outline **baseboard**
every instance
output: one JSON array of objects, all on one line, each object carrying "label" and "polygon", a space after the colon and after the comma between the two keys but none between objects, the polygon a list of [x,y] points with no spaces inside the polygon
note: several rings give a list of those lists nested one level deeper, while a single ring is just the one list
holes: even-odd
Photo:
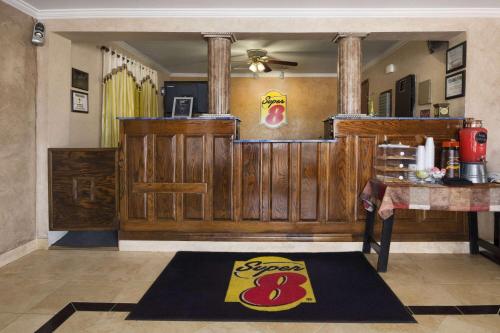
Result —
[{"label": "baseboard", "polygon": [[[360,251],[362,247],[362,242],[230,242],[186,241],[151,241],[119,240],[119,251],[141,251],[164,252],[191,251],[210,251],[233,252],[331,252]],[[390,250],[391,253],[468,253],[468,242],[392,242]]]},{"label": "baseboard", "polygon": [[48,249],[48,244],[47,239],[35,239],[24,244],[18,247],[8,251],[0,255],[0,268],[36,250],[41,249]]}]

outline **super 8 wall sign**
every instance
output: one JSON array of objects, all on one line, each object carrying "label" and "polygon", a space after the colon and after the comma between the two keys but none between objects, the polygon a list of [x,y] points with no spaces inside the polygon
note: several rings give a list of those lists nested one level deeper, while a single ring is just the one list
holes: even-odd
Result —
[{"label": "super 8 wall sign", "polygon": [[278,91],[273,90],[261,97],[260,118],[260,123],[270,128],[277,128],[283,125],[287,124],[287,116],[286,112],[287,104],[287,96],[283,94]]},{"label": "super 8 wall sign", "polygon": [[246,261],[235,261],[225,299],[225,302],[238,302],[248,308],[259,311],[279,311],[288,310],[297,306],[303,303],[315,303],[316,301],[304,261],[293,261],[282,257],[264,256],[250,259]]}]

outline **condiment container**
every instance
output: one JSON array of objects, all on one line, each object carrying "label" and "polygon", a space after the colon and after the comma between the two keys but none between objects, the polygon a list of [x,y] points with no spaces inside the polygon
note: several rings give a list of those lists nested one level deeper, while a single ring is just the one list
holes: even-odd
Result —
[{"label": "condiment container", "polygon": [[452,140],[445,143],[443,141],[443,146],[447,146],[444,157],[445,159],[445,166],[446,172],[445,177],[449,179],[454,178],[460,178],[460,157],[459,150],[460,146],[459,142],[455,140]]}]

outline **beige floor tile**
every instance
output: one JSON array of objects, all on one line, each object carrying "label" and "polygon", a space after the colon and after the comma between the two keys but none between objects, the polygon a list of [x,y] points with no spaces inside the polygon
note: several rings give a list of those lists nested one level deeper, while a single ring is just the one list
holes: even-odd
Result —
[{"label": "beige floor tile", "polygon": [[14,333],[33,332],[39,328],[48,321],[51,317],[50,315],[30,314],[22,314],[15,320],[6,327],[0,331],[0,333]]},{"label": "beige floor tile", "polygon": [[476,284],[457,284],[443,285],[443,287],[448,293],[453,295],[458,300],[457,304],[471,305],[492,304],[500,304],[500,283],[480,283]]},{"label": "beige floor tile", "polygon": [[387,283],[404,305],[452,305],[459,304],[459,300],[453,292],[447,290],[446,286],[438,284],[428,284],[424,283],[414,284],[416,283],[395,282],[392,280]]},{"label": "beige floor tile", "polygon": [[67,304],[74,301],[85,302],[114,302],[114,300],[120,292],[126,288],[126,284],[122,283],[103,281],[69,281],[29,308],[28,313],[55,314]]},{"label": "beige floor tile", "polygon": [[127,283],[126,287],[121,290],[116,297],[113,298],[113,302],[120,303],[137,303],[151,286],[152,282],[148,281],[143,281],[137,280],[139,281],[131,281]]},{"label": "beige floor tile", "polygon": [[0,293],[2,300],[0,303],[0,312],[15,313],[25,313],[35,304],[39,302],[50,294],[64,283],[64,281],[58,280],[48,280],[44,278],[40,278],[39,280],[12,276],[6,277],[0,275]]},{"label": "beige floor tile", "polygon": [[0,313],[0,330],[1,330],[7,326],[12,322],[17,319],[20,315],[21,314],[9,313]]},{"label": "beige floor tile", "polygon": [[436,333],[446,333],[450,332],[457,333],[500,333],[500,316],[496,315],[469,315],[467,316],[448,316],[444,318],[444,319],[436,331]]},{"label": "beige floor tile", "polygon": [[155,321],[130,321],[124,320],[128,313],[117,313],[107,312],[103,313],[89,312],[77,312],[70,317],[65,323],[58,328],[57,333],[72,333],[76,332],[109,333],[113,332],[126,333],[131,333],[144,332],[151,333],[162,332],[189,333],[196,332],[208,324],[204,322],[177,322]]},{"label": "beige floor tile", "polygon": [[290,333],[316,333],[326,324],[322,323],[263,323],[262,325],[272,332],[275,333],[283,332]]}]

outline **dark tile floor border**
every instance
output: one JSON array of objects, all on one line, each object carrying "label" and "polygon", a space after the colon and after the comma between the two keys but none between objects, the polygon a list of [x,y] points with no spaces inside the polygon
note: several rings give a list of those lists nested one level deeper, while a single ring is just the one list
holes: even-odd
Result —
[{"label": "dark tile floor border", "polygon": [[[113,303],[91,302],[71,302],[58,312],[51,319],[38,329],[35,333],[46,333],[53,332],[67,320],[77,311],[110,312],[130,312],[136,304],[134,303]],[[496,315],[500,315],[500,305],[458,305],[456,306],[406,306],[406,309],[413,315]]]}]

